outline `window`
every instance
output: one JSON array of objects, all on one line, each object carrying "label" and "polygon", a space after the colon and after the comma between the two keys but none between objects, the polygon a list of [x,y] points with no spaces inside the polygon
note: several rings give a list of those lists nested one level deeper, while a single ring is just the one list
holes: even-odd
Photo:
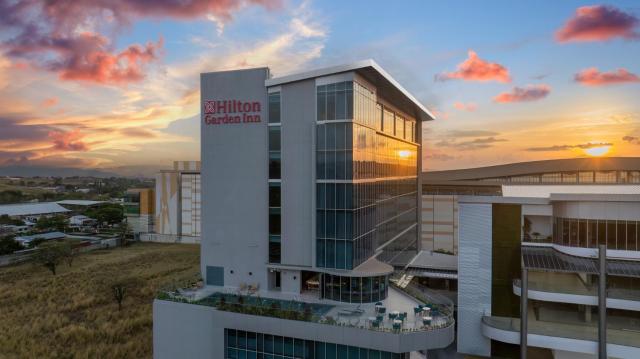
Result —
[{"label": "window", "polygon": [[268,168],[269,188],[269,194],[268,203],[269,209],[268,218],[269,226],[268,249],[268,259],[270,263],[280,263],[281,259],[281,183],[276,180],[281,180],[281,112],[280,93],[276,92],[269,94],[269,113],[268,142],[269,164]]},{"label": "window", "polygon": [[269,119],[269,123],[281,123],[280,112],[280,92],[276,92],[274,93],[270,93],[268,97]]}]

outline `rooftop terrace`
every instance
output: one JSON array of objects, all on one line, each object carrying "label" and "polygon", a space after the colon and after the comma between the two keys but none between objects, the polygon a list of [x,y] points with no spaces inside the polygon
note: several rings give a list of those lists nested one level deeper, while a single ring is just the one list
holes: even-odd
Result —
[{"label": "rooftop terrace", "polygon": [[272,291],[251,295],[220,287],[206,287],[193,291],[161,292],[157,299],[214,307],[218,310],[236,312],[245,314],[311,322],[322,324],[398,333],[434,330],[453,326],[452,306],[448,303],[441,303],[439,299],[431,299],[427,293],[413,287],[402,288],[390,287],[386,299],[377,303],[350,304],[320,299],[310,294],[294,296]]}]

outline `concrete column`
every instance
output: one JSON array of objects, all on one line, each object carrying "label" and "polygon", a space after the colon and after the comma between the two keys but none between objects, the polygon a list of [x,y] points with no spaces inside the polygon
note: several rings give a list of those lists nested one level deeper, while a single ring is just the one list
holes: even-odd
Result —
[{"label": "concrete column", "polygon": [[521,313],[520,328],[520,359],[526,359],[527,355],[527,337],[528,315],[528,310],[527,301],[528,295],[528,273],[527,269],[523,266],[522,270],[521,281],[521,297],[520,309]]},{"label": "concrete column", "polygon": [[606,245],[599,245],[599,267],[598,300],[598,310],[599,314],[598,319],[598,328],[599,350],[599,359],[607,359],[607,350],[606,346],[607,340],[606,329],[607,331],[606,314]]}]

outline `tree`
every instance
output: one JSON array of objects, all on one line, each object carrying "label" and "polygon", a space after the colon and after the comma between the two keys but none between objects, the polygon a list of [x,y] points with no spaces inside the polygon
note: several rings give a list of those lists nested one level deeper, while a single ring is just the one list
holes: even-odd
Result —
[{"label": "tree", "polygon": [[21,243],[15,240],[13,236],[7,236],[0,238],[0,255],[10,254],[16,251],[24,249],[24,248]]},{"label": "tree", "polygon": [[74,260],[78,252],[74,245],[72,241],[66,240],[68,241],[61,242],[62,252],[63,250],[64,257],[63,257],[68,266],[71,267]]},{"label": "tree", "polygon": [[121,223],[124,217],[124,212],[122,206],[118,204],[107,204],[94,209],[90,209],[85,212],[85,215],[91,218],[95,218],[99,223],[103,223],[114,224]]},{"label": "tree", "polygon": [[126,278],[124,279],[113,282],[112,281],[111,288],[112,295],[118,304],[118,311],[122,310],[123,303],[126,296],[130,296],[134,290],[140,283],[139,279],[135,278]]},{"label": "tree", "polygon": [[120,311],[122,308],[122,303],[124,299],[127,288],[125,284],[123,283],[117,283],[112,286],[112,289],[114,297],[118,304],[118,310]]},{"label": "tree", "polygon": [[39,218],[36,224],[36,228],[41,230],[48,229],[54,229],[58,231],[64,232],[68,225],[68,221],[66,217],[62,215],[57,215],[50,217],[43,217]]},{"label": "tree", "polygon": [[10,215],[4,214],[0,216],[0,224],[5,225],[18,225],[16,226],[24,225],[24,223],[22,220],[18,219],[14,219],[9,216]]},{"label": "tree", "polygon": [[126,246],[127,244],[127,236],[131,233],[131,229],[128,223],[124,222],[123,222],[118,226],[119,242],[120,246]]},{"label": "tree", "polygon": [[51,241],[40,245],[34,256],[35,262],[40,264],[44,266],[50,270],[56,276],[56,268],[66,255],[66,244],[62,242]]}]

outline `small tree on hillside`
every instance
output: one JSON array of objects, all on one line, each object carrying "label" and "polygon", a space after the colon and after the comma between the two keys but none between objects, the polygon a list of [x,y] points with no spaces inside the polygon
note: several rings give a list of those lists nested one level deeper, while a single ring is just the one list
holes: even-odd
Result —
[{"label": "small tree on hillside", "polygon": [[56,242],[55,241],[41,244],[35,254],[34,257],[35,262],[40,264],[44,266],[50,270],[56,276],[56,269],[59,264],[65,256],[65,249],[66,245],[61,242]]},{"label": "small tree on hillside", "polygon": [[117,283],[113,285],[112,284],[112,289],[114,298],[118,304],[118,310],[120,311],[122,308],[122,303],[124,299],[127,289],[127,288],[126,284],[121,282],[122,283]]},{"label": "small tree on hillside", "polygon": [[122,246],[126,246],[127,244],[127,236],[131,233],[131,229],[128,223],[124,222],[119,225],[118,229],[119,239],[119,245]]},{"label": "small tree on hillside", "polygon": [[118,305],[118,311],[122,310],[124,299],[131,296],[136,288],[140,283],[138,279],[134,278],[128,278],[126,279],[118,280],[112,283],[110,287],[112,295]]},{"label": "small tree on hillside", "polygon": [[64,256],[63,258],[69,267],[71,267],[74,260],[78,252],[77,248],[75,248],[73,242],[67,240],[61,243],[62,249]]},{"label": "small tree on hillside", "polygon": [[14,252],[19,250],[24,249],[24,248],[21,243],[15,240],[13,236],[6,236],[4,237],[0,237],[0,255],[10,254]]}]

